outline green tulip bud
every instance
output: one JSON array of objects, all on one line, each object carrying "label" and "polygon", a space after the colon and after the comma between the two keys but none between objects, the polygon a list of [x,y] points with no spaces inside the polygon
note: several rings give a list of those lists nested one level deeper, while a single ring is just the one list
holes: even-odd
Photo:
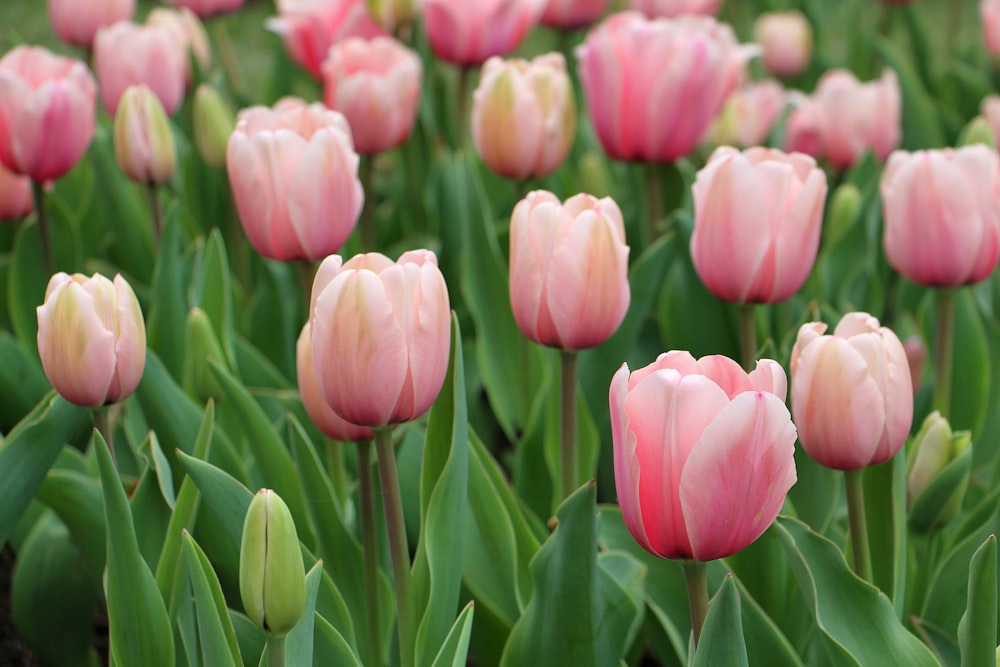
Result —
[{"label": "green tulip bud", "polygon": [[228,140],[234,129],[235,125],[233,112],[214,88],[207,84],[200,84],[196,91],[193,103],[193,130],[196,147],[203,160],[211,167],[223,167],[226,163]]},{"label": "green tulip bud", "polygon": [[184,389],[203,401],[211,397],[217,398],[224,395],[207,362],[210,359],[225,365],[226,359],[211,321],[201,308],[192,308],[189,313],[186,325],[186,351],[183,378]]},{"label": "green tulip bud", "polygon": [[966,491],[971,463],[971,436],[969,431],[953,432],[948,421],[935,411],[926,417],[919,431],[911,440],[907,464],[907,495],[910,508],[910,523],[917,531],[927,531],[941,527],[957,515]]},{"label": "green tulip bud", "polygon": [[861,193],[853,183],[844,183],[835,190],[831,197],[828,212],[824,226],[824,245],[833,246],[854,226],[861,208]]},{"label": "green tulip bud", "polygon": [[249,506],[244,524],[240,554],[240,591],[247,616],[267,633],[277,637],[285,636],[297,623],[304,611],[306,594],[304,565],[294,522],[288,507],[274,491],[262,488],[254,497]]},{"label": "green tulip bud", "polygon": [[394,31],[400,26],[412,23],[416,16],[416,8],[414,0],[367,0],[368,10],[372,17],[387,31]]},{"label": "green tulip bud", "polygon": [[169,120],[161,102],[151,90],[144,85],[129,87],[122,95],[114,120],[114,147],[116,158],[123,172],[133,181],[149,184],[162,184],[171,179],[176,167],[176,149]]},{"label": "green tulip bud", "polygon": [[996,138],[992,128],[983,116],[977,116],[968,123],[962,130],[959,135],[957,146],[966,146],[976,144],[982,144],[995,149],[997,146]]}]

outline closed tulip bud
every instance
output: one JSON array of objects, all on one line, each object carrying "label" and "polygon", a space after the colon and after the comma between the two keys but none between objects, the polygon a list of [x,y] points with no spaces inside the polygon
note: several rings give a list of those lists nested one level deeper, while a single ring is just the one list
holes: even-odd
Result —
[{"label": "closed tulip bud", "polygon": [[716,145],[734,145],[744,147],[759,146],[765,142],[772,128],[786,107],[785,92],[779,83],[772,81],[759,82],[761,83],[748,84],[736,89],[730,96],[722,112],[715,120],[707,138]]},{"label": "closed tulip bud", "polygon": [[883,244],[889,263],[905,277],[921,285],[933,287],[952,287],[976,283],[983,280],[993,272],[1000,256],[1000,159],[995,151],[980,144],[954,150],[950,149],[893,153],[883,174],[880,186],[883,204],[884,228]]},{"label": "closed tulip bud", "polygon": [[170,4],[174,6],[188,9],[203,18],[221,13],[230,12],[240,9],[244,5],[244,0],[165,0]]},{"label": "closed tulip bud", "polygon": [[609,397],[617,494],[624,521],[637,543],[660,558],[710,560],[731,556],[756,540],[772,524],[797,476],[793,457],[796,431],[785,404],[786,376],[778,362],[764,359],[748,374],[729,358],[714,355],[697,360],[687,352],[673,351],[659,356],[655,363],[633,372],[624,363],[612,379]]},{"label": "closed tulip bud", "polygon": [[213,325],[207,314],[201,308],[192,308],[189,312],[186,325],[185,358],[183,372],[183,387],[192,395],[204,401],[225,396],[211,369],[208,362],[212,361],[225,365],[226,358]]},{"label": "closed tulip bud", "polygon": [[576,125],[576,108],[571,84],[562,54],[551,53],[537,57],[533,61],[490,59],[484,65],[478,87],[474,94],[472,112],[472,134],[477,149],[486,165],[498,175],[516,179],[536,178],[548,175],[560,166],[568,154],[574,140]]},{"label": "closed tulip bud", "polygon": [[523,334],[536,343],[568,350],[578,350],[594,347],[606,341],[619,327],[629,306],[630,292],[627,273],[629,249],[625,242],[625,231],[620,209],[612,199],[579,194],[561,203],[551,192],[535,191],[527,195],[514,209],[510,227],[510,296],[514,317]]},{"label": "closed tulip bud", "polygon": [[801,154],[786,154],[774,149],[751,148],[741,153],[732,147],[721,147],[714,152],[706,165],[698,174],[692,190],[695,204],[695,225],[691,240],[691,255],[697,272],[708,289],[720,299],[741,303],[777,303],[790,297],[801,287],[811,270],[817,254],[827,185],[825,175],[812,158]]},{"label": "closed tulip bud", "polygon": [[121,97],[129,86],[144,84],[158,97],[167,114],[171,116],[178,110],[183,99],[186,87],[188,60],[187,51],[170,29],[161,25],[140,25],[127,22],[120,22],[98,31],[94,46],[94,63],[100,85],[102,101],[109,114],[115,115]]},{"label": "closed tulip bud", "polygon": [[1000,0],[981,0],[979,6],[985,47],[989,54],[996,56],[1000,55]]},{"label": "closed tulip bud", "polygon": [[[210,42],[203,23],[192,11],[184,7],[177,10],[157,7],[150,12],[145,23],[149,25],[158,25],[169,29],[183,52],[194,57],[200,69],[205,72],[211,65],[212,59]],[[190,58],[185,58],[186,83],[190,86],[194,78],[191,65]]]},{"label": "closed tulip bud", "polygon": [[90,49],[98,29],[117,22],[130,20],[134,15],[136,7],[136,0],[48,0],[49,17],[56,35],[65,43]]},{"label": "closed tulip bud", "polygon": [[231,109],[214,88],[207,84],[200,84],[196,91],[193,102],[193,131],[195,143],[200,156],[210,167],[223,167],[226,163],[227,144],[235,126],[234,114]]},{"label": "closed tulip bud", "polygon": [[81,406],[97,407],[125,399],[134,391],[142,376],[146,353],[146,337],[142,312],[132,289],[121,275],[116,275],[113,282],[98,273],[89,278],[80,274],[68,275],[60,272],[50,278],[43,305],[37,308],[38,328],[37,340],[39,354],[46,375],[56,390],[68,401]]},{"label": "closed tulip bud", "polygon": [[418,10],[416,0],[367,0],[367,7],[370,14],[385,30],[395,32],[399,27],[413,23],[417,15]]},{"label": "closed tulip bud", "polygon": [[315,374],[322,394],[332,410],[353,424],[372,427],[415,420],[429,409],[443,386],[450,354],[450,311],[447,287],[434,254],[426,249],[405,252],[395,263],[379,253],[360,254],[343,263],[339,256],[327,257],[319,268],[313,285],[311,313],[311,344]]},{"label": "closed tulip bud", "polygon": [[115,156],[122,171],[133,181],[149,184],[161,184],[170,180],[176,168],[176,149],[169,120],[157,97],[144,85],[129,87],[121,97],[114,123],[114,142]]},{"label": "closed tulip bud", "polygon": [[958,514],[967,488],[971,466],[971,433],[967,431],[953,432],[947,420],[935,411],[926,417],[918,433],[913,438],[908,452],[907,471],[907,496],[910,509],[910,526],[922,532],[942,527]]},{"label": "closed tulip bud", "polygon": [[894,456],[903,444],[910,429],[913,413],[913,393],[907,357],[898,337],[868,313],[855,312],[844,315],[831,335],[823,335],[828,326],[818,322],[804,324],[800,329],[791,356],[792,393],[791,404],[801,443],[812,458],[823,466],[839,470],[852,471],[885,462]]},{"label": "closed tulip bud", "polygon": [[685,14],[716,15],[723,0],[631,0],[631,8],[641,12],[650,18],[658,18],[662,17],[669,18],[675,17]]},{"label": "closed tulip bud", "polygon": [[774,75],[782,77],[792,77],[802,72],[808,65],[812,56],[812,29],[806,17],[797,11],[762,13],[754,24],[754,39],[762,47],[762,60],[766,69]]},{"label": "closed tulip bud", "polygon": [[537,24],[545,7],[546,0],[477,0],[473,3],[466,0],[423,0],[424,28],[432,50],[441,59],[454,64],[467,67],[480,65],[493,56],[506,55],[517,48],[531,28]]},{"label": "closed tulip bud", "polygon": [[33,203],[30,178],[12,172],[0,162],[0,221],[22,219],[33,211]]},{"label": "closed tulip bud", "polygon": [[956,145],[958,147],[981,144],[995,150],[997,146],[994,130],[990,123],[982,116],[977,116],[970,121],[962,130],[959,135]]},{"label": "closed tulip bud", "polygon": [[609,0],[548,0],[541,20],[543,24],[550,27],[568,30],[574,30],[591,24],[601,17],[609,4]]},{"label": "closed tulip bud", "polygon": [[260,489],[248,507],[244,523],[241,543],[239,576],[241,596],[246,614],[256,625],[272,636],[282,637],[293,629],[303,614],[306,603],[305,574],[301,550],[293,518],[287,506],[277,493],[268,489]]},{"label": "closed tulip bud", "polygon": [[855,225],[861,210],[861,194],[856,185],[848,181],[839,185],[830,198],[829,212],[824,225],[824,243],[831,246],[837,243]]}]

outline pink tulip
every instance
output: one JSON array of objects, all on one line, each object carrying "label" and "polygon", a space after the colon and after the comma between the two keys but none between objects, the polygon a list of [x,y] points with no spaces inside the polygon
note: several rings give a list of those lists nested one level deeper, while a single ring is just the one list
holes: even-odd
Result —
[{"label": "pink tulip", "polygon": [[639,11],[651,18],[671,18],[686,14],[693,14],[714,16],[718,12],[723,0],[631,0],[631,9]]},{"label": "pink tulip", "polygon": [[785,151],[790,152],[796,152],[805,154],[820,160],[823,156],[823,146],[821,132],[821,121],[822,111],[814,101],[805,95],[797,94],[793,91],[789,98],[792,105],[792,109],[788,116],[785,131]]},{"label": "pink tulip", "polygon": [[416,118],[421,88],[422,66],[418,55],[393,38],[377,37],[369,41],[359,38],[350,38],[334,45],[322,67],[326,105],[344,115],[349,123],[357,152],[368,155],[388,150],[402,144],[409,136]]},{"label": "pink tulip", "polygon": [[95,132],[95,111],[96,83],[88,68],[80,61],[59,56],[41,47],[20,45],[7,53],[0,61],[0,161],[10,170],[39,182],[59,178],[72,169],[86,151]]},{"label": "pink tulip", "polygon": [[601,17],[609,4],[609,0],[548,0],[540,22],[550,27],[571,30],[580,28],[591,24]]},{"label": "pink tulip", "polygon": [[297,342],[296,351],[296,365],[299,390],[305,410],[316,426],[329,438],[344,442],[373,439],[374,435],[370,428],[356,425],[346,421],[330,408],[320,390],[313,361],[311,342],[311,325],[308,321],[303,328]]},{"label": "pink tulip", "polygon": [[774,81],[764,81],[757,83],[745,84],[733,92],[728,99],[721,114],[716,118],[709,132],[708,139],[718,145],[736,145],[747,147],[761,145],[766,141],[769,133],[785,109],[786,103],[785,93],[781,85]]},{"label": "pink tulip", "polygon": [[675,19],[648,20],[633,11],[613,15],[592,31],[577,52],[580,77],[594,129],[606,153],[614,159],[654,162],[672,162],[688,154],[699,144],[709,126],[743,76],[749,51],[739,46],[731,29],[710,17],[686,16]]},{"label": "pink tulip", "polygon": [[244,0],[165,0],[170,4],[176,7],[187,8],[202,18],[221,13],[225,13],[235,11],[241,8],[244,4]]},{"label": "pink tulip", "polygon": [[994,136],[994,140],[1000,139],[1000,95],[989,95],[982,100],[981,105],[981,114],[988,124],[992,131]]},{"label": "pink tulip", "polygon": [[86,48],[91,48],[98,29],[122,20],[127,21],[133,18],[136,8],[136,0],[48,0],[49,17],[55,32],[62,41],[69,44]]},{"label": "pink tulip", "polygon": [[318,80],[323,80],[322,65],[332,45],[351,37],[370,39],[387,34],[374,20],[368,11],[364,0],[287,0],[279,5],[279,16],[268,20],[266,26],[281,37],[292,60],[307,70]]},{"label": "pink tulip", "polygon": [[691,254],[696,270],[708,289],[719,298],[740,303],[777,303],[790,297],[801,287],[811,270],[817,254],[827,185],[825,174],[809,156],[756,147],[740,152],[730,147],[721,147],[714,152],[706,165],[698,174],[693,188],[695,224],[691,240]]},{"label": "pink tulip", "polygon": [[488,167],[499,175],[515,179],[535,178],[549,175],[562,164],[571,149],[576,129],[576,108],[572,86],[561,53],[548,53],[529,62],[517,59],[505,61],[495,57],[487,61],[482,70],[479,85],[474,94],[472,112],[472,133],[477,150]]},{"label": "pink tulip", "polygon": [[68,401],[82,406],[95,407],[123,400],[135,390],[142,376],[146,352],[146,338],[142,313],[138,302],[129,284],[118,274],[113,282],[98,273],[89,278],[80,274],[69,275],[59,272],[50,279],[43,305],[37,308],[38,325],[37,344],[44,371],[56,390]]},{"label": "pink tulip", "polygon": [[796,432],[785,404],[786,376],[778,362],[765,359],[749,375],[729,358],[714,355],[696,360],[687,352],[674,351],[661,355],[656,362],[630,374],[626,363],[612,377],[610,401],[616,487],[624,521],[638,544],[657,557],[708,561],[732,555],[755,541],[774,521],[796,477],[793,455]]},{"label": "pink tulip", "polygon": [[911,153],[896,150],[890,158],[881,181],[884,222],[884,248],[890,264],[905,277],[922,285],[940,287],[967,285],[983,280],[994,271],[1000,255],[1000,160],[995,150],[978,144],[957,149],[930,150]]},{"label": "pink tulip", "polygon": [[478,66],[493,56],[505,55],[515,50],[530,30],[538,22],[545,7],[545,0],[477,0],[473,3],[466,0],[423,0],[425,30],[432,49],[439,58],[460,66]]},{"label": "pink tulip", "polygon": [[190,59],[187,54],[193,55],[203,73],[211,66],[212,58],[210,42],[203,23],[192,11],[184,7],[176,10],[162,7],[157,7],[150,12],[146,20],[146,25],[157,25],[168,28],[172,32],[182,51],[185,55],[185,79],[188,86],[192,84],[194,77]]},{"label": "pink tulip", "polygon": [[19,220],[31,213],[33,209],[33,202],[30,178],[13,172],[0,163],[0,221],[7,220]]},{"label": "pink tulip", "polygon": [[227,168],[239,216],[251,243],[262,256],[282,261],[302,259],[316,260],[335,252],[346,242],[356,223],[364,202],[364,192],[357,174],[360,160],[353,147],[348,123],[341,114],[317,104],[308,105],[302,100],[286,98],[272,108],[254,107],[241,111],[227,149]]},{"label": "pink tulip", "polygon": [[142,25],[126,22],[119,22],[110,27],[99,30],[94,44],[94,62],[100,85],[102,99],[106,110],[112,115],[116,113],[120,98],[129,86],[144,84],[158,97],[168,115],[174,115],[183,100],[186,85],[188,62],[187,50],[176,38],[171,29],[158,25]]},{"label": "pink tulip", "polygon": [[806,17],[799,11],[764,13],[758,16],[754,26],[755,41],[762,47],[762,62],[769,72],[779,77],[792,77],[802,72],[809,64],[812,54],[812,29]]},{"label": "pink tulip", "polygon": [[528,194],[514,209],[510,229],[510,296],[515,320],[525,336],[536,343],[569,350],[584,349],[600,345],[616,331],[624,318],[630,302],[630,290],[627,274],[628,251],[622,215],[616,203],[610,198],[599,199],[588,194],[579,194],[561,203],[551,192],[535,191]]},{"label": "pink tulip", "polygon": [[911,376],[913,393],[915,395],[919,392],[923,371],[927,358],[927,348],[922,338],[919,335],[915,334],[906,339],[902,344],[907,358],[909,371]]},{"label": "pink tulip", "polygon": [[985,47],[990,54],[995,56],[1000,55],[1000,0],[981,0],[979,6]]},{"label": "pink tulip", "polygon": [[909,432],[913,414],[913,392],[907,356],[897,336],[868,313],[847,313],[838,324],[832,335],[822,335],[828,326],[818,322],[804,324],[800,329],[791,356],[792,393],[791,404],[801,443],[811,457],[823,466],[846,471],[857,470],[889,460],[902,446]]},{"label": "pink tulip", "polygon": [[320,390],[332,410],[355,425],[378,426],[414,420],[428,410],[441,390],[447,370],[450,350],[450,316],[448,292],[434,254],[426,249],[406,252],[395,263],[379,253],[358,255],[342,265],[340,256],[329,256],[320,266],[313,286],[311,316],[311,337],[314,367]]}]

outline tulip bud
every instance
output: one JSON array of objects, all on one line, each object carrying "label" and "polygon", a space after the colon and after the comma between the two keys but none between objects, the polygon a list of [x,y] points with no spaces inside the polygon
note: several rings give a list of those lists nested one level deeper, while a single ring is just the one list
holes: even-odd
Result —
[{"label": "tulip bud", "polygon": [[186,328],[186,350],[183,377],[184,386],[187,391],[201,400],[206,400],[211,397],[221,397],[223,393],[208,364],[208,360],[224,363],[226,358],[212,324],[206,313],[201,308],[194,308],[189,312]]},{"label": "tulip bud", "polygon": [[983,35],[983,39],[987,51],[990,55],[995,56],[1000,55],[1000,0],[981,0],[979,6]]},{"label": "tulip bud", "polygon": [[196,91],[193,103],[193,130],[195,143],[199,153],[205,162],[212,167],[225,167],[227,146],[235,125],[234,115],[232,111],[216,90],[208,84],[200,84]]},{"label": "tulip bud", "polygon": [[860,212],[861,196],[859,189],[853,183],[845,182],[836,189],[831,198],[824,231],[825,236],[824,243],[827,247],[831,247],[845,235],[854,225]]},{"label": "tulip bud", "polygon": [[919,531],[923,532],[941,527],[957,515],[966,491],[971,463],[971,435],[969,431],[953,432],[948,421],[935,411],[926,417],[918,433],[911,439],[907,465],[907,497],[910,510],[910,525]]},{"label": "tulip bud", "polygon": [[176,150],[170,124],[164,108],[153,92],[144,85],[129,87],[122,96],[115,116],[114,129],[114,144],[116,159],[123,172],[133,181],[150,184],[162,184],[171,179],[176,167]]},{"label": "tulip bud", "polygon": [[0,161],[0,221],[7,220],[19,220],[33,211],[33,203],[30,178],[13,172],[8,169]]},{"label": "tulip bud", "polygon": [[244,524],[240,553],[240,592],[247,616],[271,636],[285,636],[297,623],[305,610],[305,574],[302,556],[294,522],[289,509],[276,492],[262,488],[254,497],[248,508]]},{"label": "tulip bud", "polygon": [[721,114],[715,119],[707,138],[716,145],[736,145],[746,147],[762,145],[766,140],[772,128],[786,107],[785,92],[779,83],[772,81],[744,85],[733,92],[728,99]]},{"label": "tulip bud", "polygon": [[395,31],[399,26],[411,24],[416,17],[417,11],[415,0],[367,0],[368,13],[385,29],[389,31]]},{"label": "tulip bud", "polygon": [[982,144],[992,149],[996,149],[997,146],[995,134],[989,122],[982,116],[977,116],[970,121],[962,130],[959,135],[957,146],[966,146],[976,144]]},{"label": "tulip bud", "polygon": [[776,76],[787,77],[794,76],[802,72],[808,64],[812,55],[812,29],[806,17],[799,11],[764,13],[759,16],[754,26],[755,39],[763,49],[762,59],[765,67]]}]

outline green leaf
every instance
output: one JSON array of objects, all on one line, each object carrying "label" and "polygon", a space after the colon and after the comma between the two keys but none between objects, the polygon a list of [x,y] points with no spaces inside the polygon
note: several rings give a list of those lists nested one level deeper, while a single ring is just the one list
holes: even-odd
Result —
[{"label": "green leaf", "polygon": [[182,263],[179,212],[179,206],[172,206],[165,215],[158,257],[153,275],[152,292],[152,303],[147,324],[147,336],[149,348],[157,353],[172,377],[178,380],[182,377],[185,352],[185,325],[188,308],[185,297],[184,270]]},{"label": "green leaf", "polygon": [[464,608],[456,620],[435,658],[432,667],[464,667],[467,663],[468,646],[473,622],[474,604],[471,600]]},{"label": "green leaf", "polygon": [[607,647],[604,654],[612,656],[625,656],[639,632],[644,620],[645,604],[644,585],[647,572],[646,566],[625,551],[608,551],[598,554],[598,585],[603,604],[603,610],[597,622],[600,632],[600,641]]},{"label": "green leaf", "polygon": [[238,548],[241,543],[243,524],[247,509],[253,496],[252,492],[225,471],[209,463],[197,459],[181,452],[177,452],[178,457],[188,474],[200,490],[206,502],[223,524],[223,528],[233,544]]},{"label": "green leaf", "polygon": [[694,667],[748,667],[749,663],[741,619],[739,598],[733,576],[728,574],[710,604],[694,660]]},{"label": "green leaf", "polygon": [[974,447],[969,447],[955,459],[948,463],[945,467],[927,486],[913,503],[909,513],[909,525],[919,532],[925,532],[942,528],[954,517],[956,502],[960,506],[968,485],[972,464]]},{"label": "green leaf", "polygon": [[236,636],[245,667],[257,667],[259,660],[265,649],[266,637],[262,630],[245,615],[230,608],[229,614]]},{"label": "green leaf", "polygon": [[0,331],[0,396],[5,397],[0,403],[0,432],[8,431],[40,402],[51,388],[33,349],[30,352],[22,347],[7,331]]},{"label": "green leaf", "polygon": [[229,368],[236,368],[236,355],[234,349],[235,336],[232,297],[232,281],[223,238],[218,228],[214,228],[210,233],[204,249],[200,269],[193,282],[192,288],[197,292],[192,299],[192,303],[197,304],[208,316],[212,323],[217,338],[225,355],[225,360]]},{"label": "green leaf", "polygon": [[197,617],[199,642],[204,665],[236,667],[242,663],[241,654],[219,581],[207,557],[188,532],[183,530],[183,545],[188,574],[193,592]]},{"label": "green leaf", "polygon": [[106,532],[103,494],[99,482],[89,476],[73,470],[53,468],[48,473],[38,492],[37,499],[49,506],[67,526],[75,544],[96,581],[100,579],[106,560]]},{"label": "green leaf", "polygon": [[314,645],[315,611],[317,597],[323,572],[323,564],[320,560],[309,571],[306,577],[306,603],[302,617],[286,637],[285,652],[286,663],[287,667],[312,667],[314,660]]},{"label": "green leaf", "polygon": [[352,648],[339,632],[320,614],[316,612],[314,621],[315,631],[314,667],[325,667],[332,665],[347,667],[362,667]]},{"label": "green leaf", "polygon": [[863,473],[865,512],[872,562],[873,584],[883,592],[893,602],[898,617],[902,617],[905,590],[907,546],[906,481],[906,456],[901,454],[880,465],[867,468]]},{"label": "green leaf", "polygon": [[968,588],[968,603],[965,615],[959,626],[959,638],[961,650],[962,667],[972,667],[995,664],[997,639],[997,544],[995,535],[991,535],[975,553],[970,564]]},{"label": "green leaf", "polygon": [[[986,415],[990,408],[988,402],[991,381],[993,377],[992,366],[985,329],[971,290],[962,288],[955,295],[954,348],[951,407],[948,417],[954,430],[971,429],[974,443],[978,441]],[[978,462],[974,452],[974,467]]]}]

